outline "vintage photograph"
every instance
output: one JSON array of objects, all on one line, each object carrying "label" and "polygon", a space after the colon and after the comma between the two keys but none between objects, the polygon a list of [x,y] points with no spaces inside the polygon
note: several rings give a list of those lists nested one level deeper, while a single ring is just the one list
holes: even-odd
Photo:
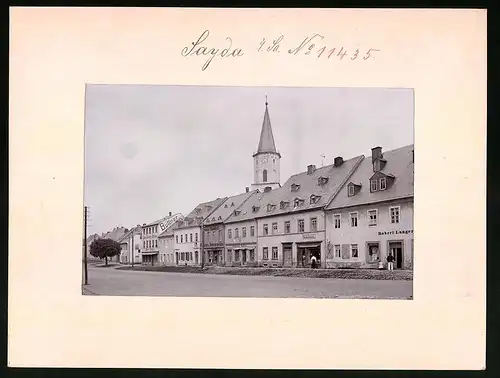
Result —
[{"label": "vintage photograph", "polygon": [[382,299],[413,300],[414,223],[414,91],[410,88],[254,87],[87,84],[85,95],[85,137],[84,220],[82,262],[82,294],[90,295],[204,297]]}]

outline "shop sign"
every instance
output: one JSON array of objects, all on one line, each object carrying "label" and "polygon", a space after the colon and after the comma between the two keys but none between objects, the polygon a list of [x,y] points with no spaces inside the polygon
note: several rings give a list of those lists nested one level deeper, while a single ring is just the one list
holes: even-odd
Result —
[{"label": "shop sign", "polygon": [[394,230],[392,231],[379,231],[378,234],[379,236],[384,235],[391,235],[408,234],[413,234],[413,230]]},{"label": "shop sign", "polygon": [[303,239],[316,239],[316,234],[303,234]]}]

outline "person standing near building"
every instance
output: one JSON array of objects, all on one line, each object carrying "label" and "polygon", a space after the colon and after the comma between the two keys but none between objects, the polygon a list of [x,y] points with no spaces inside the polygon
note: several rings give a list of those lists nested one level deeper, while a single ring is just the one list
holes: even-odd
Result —
[{"label": "person standing near building", "polygon": [[317,265],[317,260],[316,256],[313,255],[311,258],[311,265],[312,269],[315,269]]},{"label": "person standing near building", "polygon": [[387,255],[388,270],[392,271],[393,270],[394,262],[394,258],[392,254],[393,253],[389,253],[388,257]]}]

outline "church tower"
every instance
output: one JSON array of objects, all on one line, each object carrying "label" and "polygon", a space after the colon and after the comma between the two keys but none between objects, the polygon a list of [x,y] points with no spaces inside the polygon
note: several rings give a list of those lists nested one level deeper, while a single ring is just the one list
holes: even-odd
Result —
[{"label": "church tower", "polygon": [[280,162],[281,156],[279,152],[277,152],[271,126],[268,108],[267,96],[266,95],[265,111],[257,152],[253,155],[254,163],[254,182],[252,185],[252,190],[257,189],[262,192],[267,188],[275,189],[280,187]]}]

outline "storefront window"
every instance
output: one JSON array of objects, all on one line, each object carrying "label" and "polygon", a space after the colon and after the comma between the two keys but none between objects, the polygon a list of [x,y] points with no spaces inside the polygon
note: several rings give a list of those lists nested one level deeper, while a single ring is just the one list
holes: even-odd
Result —
[{"label": "storefront window", "polygon": [[368,262],[378,262],[380,259],[379,249],[379,245],[378,243],[374,243],[372,244],[368,244],[368,254],[367,259],[368,257]]}]

